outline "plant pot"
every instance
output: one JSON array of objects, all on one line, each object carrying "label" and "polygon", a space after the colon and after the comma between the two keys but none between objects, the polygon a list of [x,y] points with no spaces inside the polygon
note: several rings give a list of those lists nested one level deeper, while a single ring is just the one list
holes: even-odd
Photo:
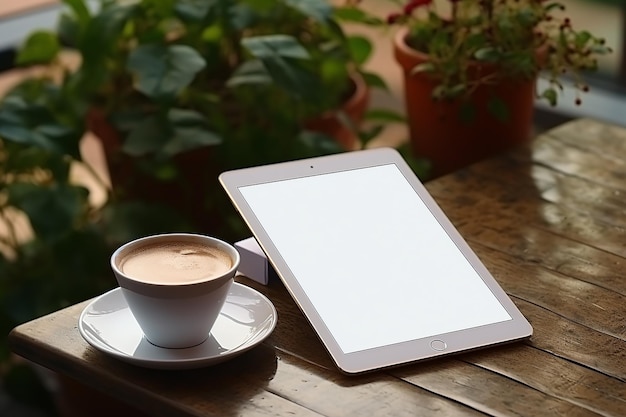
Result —
[{"label": "plant pot", "polygon": [[[412,150],[415,156],[428,159],[432,166],[431,179],[457,170],[478,161],[529,141],[531,137],[536,83],[536,79],[507,79],[495,84],[481,85],[466,99],[443,100],[437,101],[432,98],[433,89],[437,86],[437,78],[427,73],[412,73],[413,68],[428,60],[428,56],[409,47],[405,41],[408,31],[404,29],[399,31],[394,38],[394,57],[403,69],[405,84],[405,98]],[[488,108],[494,97],[502,101],[509,114],[506,120],[499,119]],[[499,69],[494,66],[477,65],[469,70],[480,76]],[[463,117],[466,106],[471,106],[473,115],[469,121]]]},{"label": "plant pot", "polygon": [[[351,93],[343,105],[340,110],[328,111],[319,116],[305,123],[305,127],[311,130],[325,134],[333,138],[346,150],[353,150],[357,148],[360,141],[355,130],[359,125],[363,119],[369,104],[370,95],[369,88],[364,79],[358,72],[351,76],[353,87]],[[344,116],[347,120],[343,120]]]}]

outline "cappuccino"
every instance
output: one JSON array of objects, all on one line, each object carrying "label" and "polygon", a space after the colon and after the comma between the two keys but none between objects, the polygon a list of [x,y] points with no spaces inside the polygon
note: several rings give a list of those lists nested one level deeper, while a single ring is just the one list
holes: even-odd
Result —
[{"label": "cappuccino", "polygon": [[233,264],[230,256],[225,252],[215,247],[189,241],[161,240],[137,246],[122,254],[118,261],[118,268],[126,275],[134,279],[145,282],[177,285],[205,280],[210,280],[221,276],[230,270]]}]

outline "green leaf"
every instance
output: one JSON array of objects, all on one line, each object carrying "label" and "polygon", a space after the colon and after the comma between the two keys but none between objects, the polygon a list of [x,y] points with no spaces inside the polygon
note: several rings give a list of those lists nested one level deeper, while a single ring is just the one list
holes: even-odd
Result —
[{"label": "green leaf", "polygon": [[219,43],[222,38],[223,38],[224,34],[222,29],[220,25],[215,24],[206,27],[203,31],[201,37],[203,41],[210,43]]},{"label": "green leaf", "polygon": [[169,111],[165,119],[156,115],[150,115],[131,127],[122,149],[125,153],[134,156],[143,156],[152,154],[158,157],[170,157],[182,152],[202,147],[220,144],[222,140],[220,136],[210,130],[207,119],[201,114],[195,111],[175,108]]},{"label": "green leaf", "polygon": [[178,0],[174,7],[175,12],[184,20],[189,21],[202,21],[207,15],[209,11],[213,6],[213,2],[205,0]]},{"label": "green leaf", "polygon": [[431,73],[435,71],[435,67],[433,63],[429,62],[424,62],[414,66],[411,70],[411,75],[414,75],[420,73]]},{"label": "green leaf", "polygon": [[322,133],[308,130],[302,130],[297,139],[309,149],[311,153],[309,156],[330,154],[342,152],[344,150],[335,139]]},{"label": "green leaf", "polygon": [[130,108],[124,108],[117,111],[113,111],[108,117],[108,119],[118,131],[123,133],[128,132],[137,126],[149,113],[144,109],[134,107]]},{"label": "green leaf", "polygon": [[197,112],[184,109],[171,109],[168,113],[168,119],[173,135],[164,146],[160,153],[170,157],[183,152],[206,146],[218,145],[222,142],[222,138],[217,134],[211,131],[208,126],[208,122],[204,116]]},{"label": "green leaf", "polygon": [[137,8],[138,4],[119,4],[115,2],[103,2],[102,8],[88,23],[80,32],[75,42],[82,59],[82,64],[75,77],[80,83],[80,88],[88,91],[97,90],[110,73],[108,62],[110,55],[118,46],[118,42],[123,33],[124,27]]},{"label": "green leaf", "polygon": [[501,54],[496,48],[490,47],[485,47],[475,51],[474,58],[480,61],[487,62],[497,62],[501,58]]},{"label": "green leaf", "polygon": [[510,121],[510,112],[508,107],[506,103],[501,98],[497,97],[493,97],[489,100],[487,105],[489,113],[495,117],[499,121],[503,123]]},{"label": "green leaf", "polygon": [[82,131],[67,125],[45,105],[36,103],[26,103],[23,97],[11,95],[5,99],[0,107],[0,138],[29,146],[34,146],[52,152],[64,155],[69,155],[76,159],[81,158],[78,144],[83,135]]},{"label": "green leaf", "polygon": [[286,35],[268,35],[242,39],[242,45],[256,58],[260,59],[264,66],[267,74],[274,84],[292,96],[301,99],[312,99],[319,91],[319,82],[316,76],[298,64],[298,60],[309,59],[308,51],[294,38]]},{"label": "green leaf", "polygon": [[20,50],[16,58],[16,64],[22,66],[37,64],[47,64],[54,60],[57,56],[60,50],[60,45],[58,40],[56,34],[46,31],[36,31],[28,37],[24,45]]},{"label": "green leaf", "polygon": [[294,9],[299,11],[304,15],[319,22],[326,23],[331,18],[333,10],[329,3],[325,0],[284,0],[285,4]]},{"label": "green leaf", "polygon": [[[13,124],[4,123],[0,123],[0,137],[7,140],[26,145],[38,146],[41,147],[41,144],[36,142],[36,140],[33,136],[31,130],[25,127]],[[0,117],[0,122],[4,121]]]},{"label": "green leaf", "polygon": [[14,205],[27,214],[34,231],[39,237],[45,240],[51,240],[72,228],[77,218],[86,208],[88,193],[87,188],[56,184],[49,187],[44,187],[35,184],[21,183],[14,183],[9,186],[8,193],[10,203]]},{"label": "green leaf", "polygon": [[263,64],[261,60],[256,59],[254,60],[244,61],[234,72],[232,76],[227,80],[226,85],[231,88],[244,85],[265,85],[270,84],[272,80]]},{"label": "green leaf", "polygon": [[536,12],[534,8],[530,6],[526,6],[519,11],[517,15],[520,23],[527,28],[531,28],[535,26],[541,18]]},{"label": "green leaf", "polygon": [[89,20],[88,24],[79,31],[79,36],[76,40],[76,46],[88,62],[101,56],[116,47],[117,40],[122,34],[122,30],[126,22],[130,17],[134,8],[130,6],[122,6],[115,3],[107,3],[107,6],[98,12],[94,17]]},{"label": "green leaf", "polygon": [[347,22],[364,24],[374,26],[381,26],[386,25],[385,21],[375,16],[369,14],[363,10],[356,7],[344,6],[346,7],[338,7],[334,9],[334,16],[338,19]]},{"label": "green leaf", "polygon": [[547,100],[550,105],[552,106],[556,106],[558,101],[558,93],[556,89],[552,88],[547,88],[549,89],[544,90],[540,97]]},{"label": "green leaf", "polygon": [[84,0],[63,0],[63,2],[69,6],[74,13],[80,25],[83,27],[87,24],[90,18],[90,13],[88,9]]},{"label": "green leaf", "polygon": [[582,48],[594,37],[588,31],[584,30],[579,32],[576,35],[575,41],[577,49],[578,48]]},{"label": "green leaf", "polygon": [[359,66],[364,64],[370,57],[373,50],[373,47],[371,43],[366,37],[362,36],[349,36],[347,39],[351,55],[354,60]]},{"label": "green leaf", "polygon": [[449,87],[446,92],[448,98],[449,97],[457,97],[461,95],[466,92],[467,88],[467,84],[461,83]]},{"label": "green leaf", "polygon": [[173,45],[167,46],[154,44],[140,46],[131,53],[127,63],[127,68],[136,75],[136,88],[151,98],[167,98],[175,96],[192,82],[196,74],[205,67],[206,62],[196,50],[186,45]]},{"label": "green leaf", "polygon": [[366,83],[370,87],[375,88],[379,88],[385,90],[389,89],[387,84],[385,80],[379,75],[375,73],[365,72],[361,72],[361,76],[362,75]]},{"label": "green leaf", "polygon": [[268,59],[288,58],[301,59],[311,59],[308,52],[295,37],[281,34],[274,35],[270,35],[249,37],[242,39],[241,44],[252,56],[263,60]]},{"label": "green leaf", "polygon": [[232,0],[219,0],[221,7],[224,11],[223,13],[226,19],[227,18],[231,28],[236,31],[244,31],[244,29],[254,26],[256,22],[256,17],[248,4],[241,4],[237,2],[232,2]]},{"label": "green leaf", "polygon": [[[57,183],[70,183],[69,175],[72,161],[62,155],[51,153],[41,148],[33,147],[12,146],[8,142],[3,145],[10,156],[4,162],[4,171],[17,175],[25,174],[28,178],[33,172],[49,172]],[[38,180],[34,179],[35,183]],[[47,176],[41,177],[46,178]]]},{"label": "green leaf", "polygon": [[63,13],[60,17],[57,25],[57,29],[59,37],[62,43],[71,47],[77,47],[81,33],[81,28],[79,22],[73,17],[68,15],[67,13]]},{"label": "green leaf", "polygon": [[467,38],[463,42],[463,46],[464,50],[470,51],[479,49],[483,46],[488,43],[485,34],[481,32],[477,33],[472,33],[468,34]]},{"label": "green leaf", "polygon": [[122,147],[122,151],[127,154],[133,156],[142,156],[159,151],[167,142],[169,138],[166,123],[156,115],[150,115],[132,127],[127,136]]},{"label": "green leaf", "polygon": [[395,111],[386,109],[370,109],[365,113],[364,119],[370,121],[394,122],[401,123],[406,123],[407,119],[404,115]]},{"label": "green leaf", "polygon": [[552,3],[547,3],[547,4],[543,6],[545,12],[549,12],[553,10],[554,9],[565,10],[565,8],[562,3],[558,2],[550,2]]},{"label": "green leaf", "polygon": [[516,26],[516,22],[515,22],[506,14],[499,16],[496,19],[496,24],[499,30],[505,32],[509,32],[515,30]]}]

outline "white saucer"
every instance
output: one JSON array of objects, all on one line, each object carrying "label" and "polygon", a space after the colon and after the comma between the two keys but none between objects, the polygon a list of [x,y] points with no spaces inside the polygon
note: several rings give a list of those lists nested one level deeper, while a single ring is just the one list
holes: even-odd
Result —
[{"label": "white saucer", "polygon": [[83,338],[93,347],[105,353],[127,362],[144,367],[162,369],[180,369],[195,368],[213,365],[225,361],[250,349],[264,340],[275,328],[277,321],[277,312],[272,303],[263,295],[250,287],[237,283],[233,283],[224,306],[207,340],[198,346],[181,349],[168,349],[155,346],[147,341],[127,305],[120,288],[112,290],[98,297],[83,310],[79,320],[79,331]]}]

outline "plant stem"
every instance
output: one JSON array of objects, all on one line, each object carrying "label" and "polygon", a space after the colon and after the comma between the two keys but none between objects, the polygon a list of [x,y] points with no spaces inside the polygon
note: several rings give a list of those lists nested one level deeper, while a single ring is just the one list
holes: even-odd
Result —
[{"label": "plant stem", "polygon": [[487,35],[488,36],[492,38],[494,34],[494,15],[493,4],[491,0],[487,1],[483,1],[483,5],[484,5],[487,17],[488,26],[486,31]]}]

